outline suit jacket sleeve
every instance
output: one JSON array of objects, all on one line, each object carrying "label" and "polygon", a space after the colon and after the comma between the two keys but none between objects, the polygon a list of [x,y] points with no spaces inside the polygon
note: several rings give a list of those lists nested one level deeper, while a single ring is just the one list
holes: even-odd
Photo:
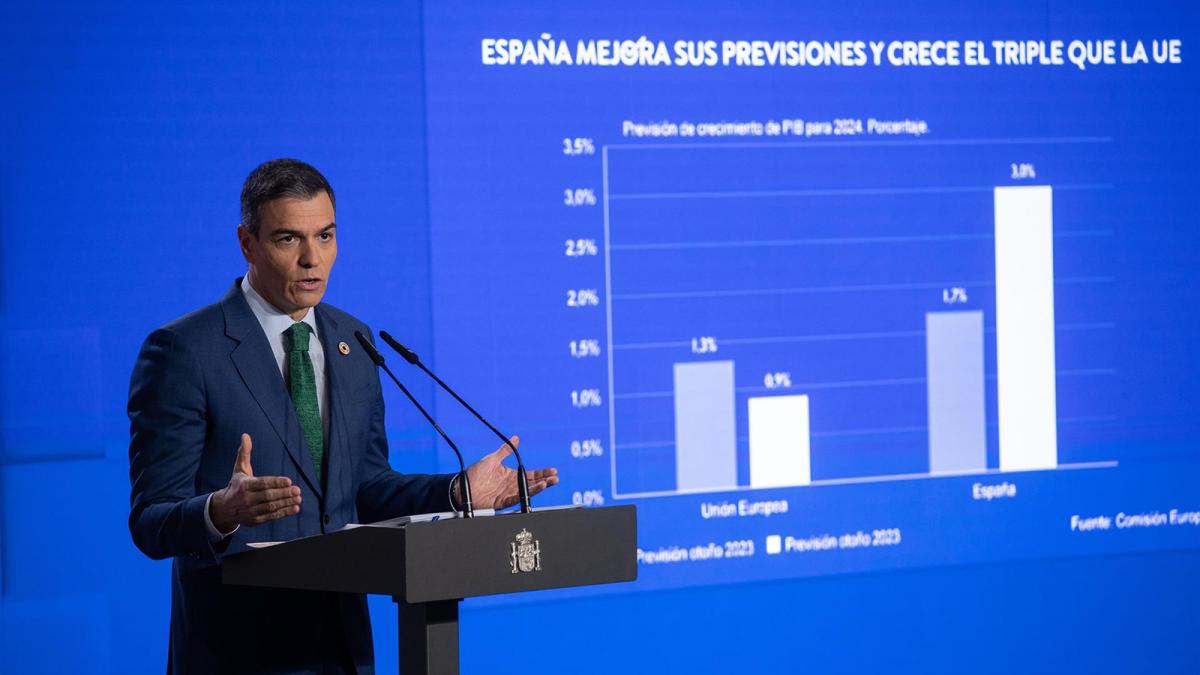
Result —
[{"label": "suit jacket sleeve", "polygon": [[445,475],[402,474],[393,470],[388,462],[388,448],[384,423],[384,405],[381,391],[377,391],[372,412],[368,446],[363,460],[362,469],[363,480],[359,486],[356,505],[360,522],[372,522],[400,516],[420,513],[441,512],[451,510],[452,506],[449,500],[449,489],[453,474]]},{"label": "suit jacket sleeve", "polygon": [[127,411],[131,422],[130,458],[131,508],[129,525],[133,540],[139,549],[153,559],[189,555],[216,561],[228,540],[214,547],[209,538],[205,520],[206,494],[197,494],[197,477],[206,439],[206,400],[203,372],[196,357],[183,346],[178,335],[168,329],[159,329],[147,337],[132,372]]}]

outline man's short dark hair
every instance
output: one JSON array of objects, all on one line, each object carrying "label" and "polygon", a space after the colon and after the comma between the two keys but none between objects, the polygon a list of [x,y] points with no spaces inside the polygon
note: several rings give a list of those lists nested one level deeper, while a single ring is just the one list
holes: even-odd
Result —
[{"label": "man's short dark hair", "polygon": [[281,158],[267,161],[255,168],[245,180],[241,194],[241,223],[251,235],[257,237],[260,229],[259,209],[264,204],[279,198],[313,199],[323,191],[327,194],[332,205],[336,206],[333,190],[324,176],[311,165],[296,159]]}]

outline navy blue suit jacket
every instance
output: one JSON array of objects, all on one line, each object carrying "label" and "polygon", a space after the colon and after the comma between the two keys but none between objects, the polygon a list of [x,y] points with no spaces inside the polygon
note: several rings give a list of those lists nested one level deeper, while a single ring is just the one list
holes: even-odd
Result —
[{"label": "navy blue suit jacket", "polygon": [[[169,673],[257,672],[373,672],[373,654],[368,612],[364,596],[230,586],[220,583],[221,557],[246,550],[249,542],[286,540],[333,531],[351,522],[368,522],[405,514],[447,510],[450,476],[403,475],[389,467],[380,382],[375,367],[353,337],[355,329],[371,335],[369,328],[348,314],[324,303],[314,308],[325,355],[329,418],[324,485],[318,482],[290,397],[264,332],[236,283],[221,301],[180,318],[151,333],[143,345],[132,374],[128,408],[131,425],[130,458],[131,498],[130,528],[135,545],[154,560],[173,556]],[[242,432],[253,437],[252,464],[255,476],[285,475],[303,490],[301,513],[254,527],[244,526],[218,544],[211,544],[204,518],[205,499],[230,481]],[[349,355],[339,351],[341,341],[351,346]]]}]

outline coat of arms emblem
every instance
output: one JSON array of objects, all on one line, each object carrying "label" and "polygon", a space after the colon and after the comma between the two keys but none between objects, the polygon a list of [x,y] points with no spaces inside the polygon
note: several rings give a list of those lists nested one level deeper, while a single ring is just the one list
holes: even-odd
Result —
[{"label": "coat of arms emblem", "polygon": [[540,571],[540,542],[534,539],[532,534],[523,528],[515,537],[515,541],[511,543],[511,573],[515,574],[522,572]]}]

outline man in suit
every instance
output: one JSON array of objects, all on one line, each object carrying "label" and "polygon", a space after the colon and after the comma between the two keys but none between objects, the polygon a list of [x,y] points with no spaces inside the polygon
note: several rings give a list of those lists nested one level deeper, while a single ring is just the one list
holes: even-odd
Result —
[{"label": "man in suit", "polygon": [[[389,466],[380,381],[376,369],[353,337],[356,330],[372,336],[370,328],[350,315],[321,301],[337,252],[333,189],[316,169],[302,162],[284,159],[266,162],[252,172],[243,186],[238,241],[249,268],[220,301],[170,322],[147,337],[133,370],[128,407],[130,420],[131,534],[136,545],[154,560],[173,556],[169,672],[344,673],[373,672],[373,651],[366,600],[360,595],[225,586],[220,582],[221,557],[244,550],[250,542],[286,540],[333,531],[353,522],[368,522],[413,513],[448,511],[459,506],[456,475],[405,475]],[[500,462],[510,452],[503,446],[467,469],[476,507],[502,508],[516,504],[515,473]],[[558,482],[554,468],[530,474],[531,494]]]}]

